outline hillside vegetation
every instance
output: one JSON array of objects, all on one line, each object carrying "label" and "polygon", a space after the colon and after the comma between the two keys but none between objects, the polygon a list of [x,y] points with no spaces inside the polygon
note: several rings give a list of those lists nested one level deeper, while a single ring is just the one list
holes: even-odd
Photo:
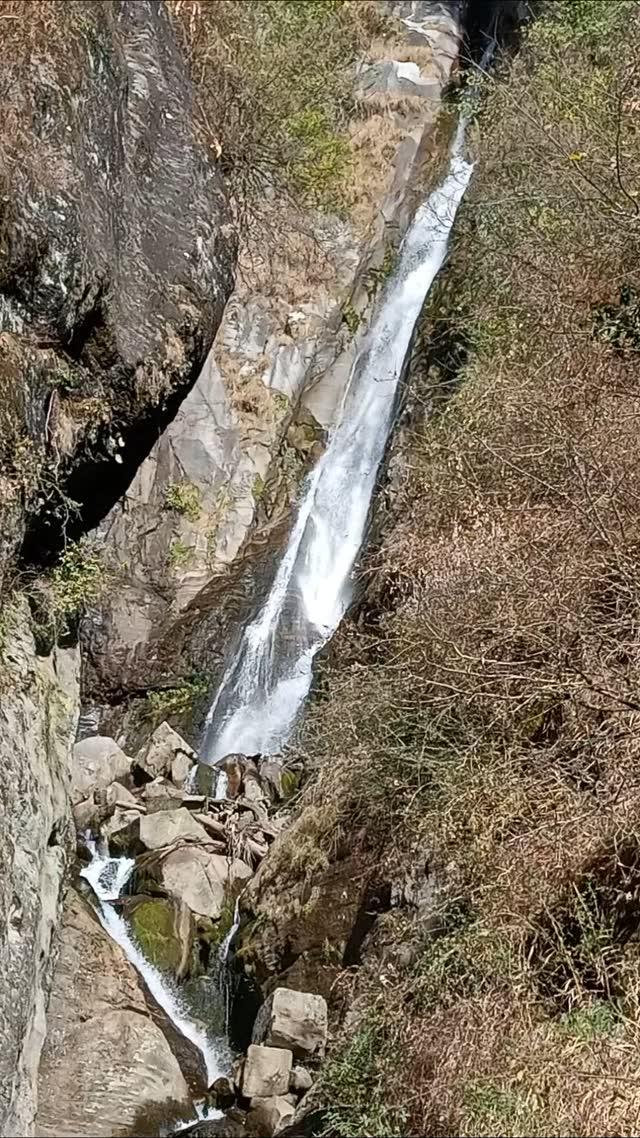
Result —
[{"label": "hillside vegetation", "polygon": [[482,81],[481,139],[474,183],[460,219],[446,276],[424,317],[431,344],[427,364],[413,373],[414,394],[423,401],[392,501],[384,540],[362,571],[367,594],[356,622],[343,632],[298,746],[313,774],[304,809],[288,841],[300,852],[313,833],[308,872],[329,861],[345,840],[391,882],[411,869],[429,883],[418,907],[395,905],[379,920],[374,949],[348,980],[355,1001],[348,1031],[325,1069],[329,1134],[637,1135],[640,1118],[640,247],[640,7],[637,3],[564,0],[544,6],[515,59]]}]

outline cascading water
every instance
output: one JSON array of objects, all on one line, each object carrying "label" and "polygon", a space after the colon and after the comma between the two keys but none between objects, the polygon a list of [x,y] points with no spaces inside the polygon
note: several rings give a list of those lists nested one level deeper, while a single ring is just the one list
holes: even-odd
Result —
[{"label": "cascading water", "polygon": [[462,156],[465,123],[461,121],[452,149],[449,173],[418,210],[400,248],[397,270],[386,286],[351,372],[340,411],[325,451],[305,483],[297,519],[266,602],[257,618],[247,627],[237,653],[225,675],[208,717],[203,756],[212,764],[231,752],[265,755],[279,751],[286,742],[311,685],[314,657],[335,631],[351,600],[351,572],[363,541],[370,503],[392,420],[398,384],[414,328],[426,296],[444,260],[450,231],[474,167]]},{"label": "cascading water", "polygon": [[135,866],[135,860],[128,858],[112,858],[99,852],[96,842],[87,841],[92,857],[90,863],[81,871],[81,875],[90,883],[99,902],[96,912],[103,926],[111,937],[123,950],[142,978],[151,994],[181,1035],[190,1041],[202,1054],[206,1067],[209,1087],[219,1076],[228,1075],[231,1064],[231,1057],[225,1042],[222,1038],[211,1039],[203,1027],[194,1022],[179,997],[159,970],[149,963],[133,938],[125,921],[111,903],[118,899]]}]

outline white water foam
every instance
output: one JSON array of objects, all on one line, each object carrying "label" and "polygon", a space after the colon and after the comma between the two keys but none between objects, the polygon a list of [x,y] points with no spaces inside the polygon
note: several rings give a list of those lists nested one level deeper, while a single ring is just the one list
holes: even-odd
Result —
[{"label": "white water foam", "polygon": [[208,716],[204,748],[205,759],[212,764],[233,751],[248,755],[277,753],[286,742],[311,685],[314,657],[335,631],[351,600],[351,573],[363,541],[371,499],[393,417],[398,384],[422,304],[444,260],[450,231],[473,169],[463,156],[464,125],[461,121],[453,146],[448,176],[418,210],[400,247],[397,269],[386,286],[355,361],[337,421],[324,453],[305,483],[298,515],[266,602],[256,619],[246,627],[238,652],[228,668]]},{"label": "white water foam", "polygon": [[87,842],[93,859],[80,873],[90,883],[100,903],[96,911],[102,925],[111,937],[123,950],[144,981],[152,996],[174,1025],[178,1032],[193,1044],[201,1053],[205,1063],[209,1087],[218,1078],[229,1074],[231,1066],[231,1054],[222,1038],[211,1039],[203,1026],[194,1022],[179,996],[159,970],[149,963],[134,940],[126,923],[110,902],[116,901],[132,873],[135,862],[129,858],[110,858],[98,850],[96,843]]}]

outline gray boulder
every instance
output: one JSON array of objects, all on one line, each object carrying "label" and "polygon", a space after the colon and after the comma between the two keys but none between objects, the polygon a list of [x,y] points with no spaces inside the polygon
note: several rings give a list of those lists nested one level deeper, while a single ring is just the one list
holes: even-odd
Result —
[{"label": "gray boulder", "polygon": [[71,766],[71,800],[74,805],[91,797],[96,790],[105,790],[115,781],[127,778],[131,771],[132,759],[128,757],[114,740],[108,737],[98,735],[82,740],[74,745]]},{"label": "gray boulder", "polygon": [[163,722],[155,730],[149,739],[137,753],[135,757],[135,763],[153,779],[162,776],[172,777],[174,769],[179,777],[184,771],[183,782],[191,767],[197,760],[196,754],[185,741],[167,722]]},{"label": "gray boulder", "polygon": [[162,885],[169,894],[182,898],[185,903],[195,914],[217,919],[220,915],[228,889],[236,888],[252,875],[251,869],[238,859],[229,860],[225,857],[200,846],[189,846],[173,850],[163,857],[158,869]]},{"label": "gray boulder", "polygon": [[156,850],[182,840],[188,840],[206,845],[209,840],[207,833],[186,808],[181,807],[173,810],[164,810],[143,816],[140,820],[140,841],[147,850]]},{"label": "gray boulder", "polygon": [[247,1119],[247,1130],[251,1134],[272,1138],[280,1132],[281,1128],[291,1121],[295,1113],[295,1107],[284,1097],[280,1095],[262,1098],[255,1097],[251,1101],[251,1107]]},{"label": "gray boulder", "polygon": [[322,996],[278,987],[261,1007],[255,1021],[252,1037],[254,1042],[263,1043],[269,1046],[289,1048],[297,1058],[316,1058],[324,1055],[327,1038],[327,1004]]},{"label": "gray boulder", "polygon": [[297,1065],[292,1068],[289,1087],[292,1092],[299,1096],[310,1090],[313,1084],[313,1078],[310,1072],[304,1066]]},{"label": "gray boulder", "polygon": [[285,1095],[288,1091],[292,1062],[292,1053],[285,1049],[251,1044],[248,1049],[242,1070],[241,1081],[241,1092],[248,1099]]},{"label": "gray boulder", "polygon": [[160,1028],[149,1018],[145,997],[135,971],[117,945],[104,932],[88,905],[71,890],[67,897],[59,956],[55,970],[48,1016],[48,1032],[40,1066],[35,1134],[40,1138],[106,1138],[127,1131],[136,1134],[136,1122],[142,1111],[155,1111],[167,1126],[193,1114],[193,1106],[184,1077]]}]

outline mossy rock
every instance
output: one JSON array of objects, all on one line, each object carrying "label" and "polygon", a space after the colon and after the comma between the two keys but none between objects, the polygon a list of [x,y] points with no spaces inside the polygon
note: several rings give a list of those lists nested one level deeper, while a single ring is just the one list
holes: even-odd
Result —
[{"label": "mossy rock", "polygon": [[134,897],[129,900],[124,908],[133,936],[147,960],[162,971],[169,972],[179,978],[185,975],[188,967],[193,939],[193,923],[191,915],[184,906],[180,907],[168,899],[149,897]]}]

